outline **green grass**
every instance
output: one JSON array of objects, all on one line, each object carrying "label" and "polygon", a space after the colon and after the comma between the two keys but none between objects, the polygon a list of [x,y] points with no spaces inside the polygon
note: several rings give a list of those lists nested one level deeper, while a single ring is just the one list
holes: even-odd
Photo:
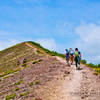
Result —
[{"label": "green grass", "polygon": [[82,64],[86,64],[87,62],[87,61],[82,59],[81,62]]},{"label": "green grass", "polygon": [[25,66],[24,69],[29,67],[31,66]]},{"label": "green grass", "polygon": [[[18,67],[18,61],[21,57],[25,58],[30,61],[31,60],[33,59],[34,53],[31,51],[33,51],[32,48],[31,48],[25,44],[23,43],[19,43],[21,44],[18,44],[4,50],[0,51],[0,73],[7,72],[8,70],[9,68],[9,70],[13,68],[11,67],[16,68]],[[25,64],[26,62],[26,60],[24,59]],[[26,58],[27,56],[28,58],[29,59]]]},{"label": "green grass", "polygon": [[15,88],[14,91],[17,91],[21,88]]},{"label": "green grass", "polygon": [[53,61],[52,64],[55,64]]},{"label": "green grass", "polygon": [[10,95],[5,98],[5,100],[9,100],[14,98],[16,95],[15,93],[14,93]]},{"label": "green grass", "polygon": [[14,70],[13,69],[13,73],[21,70],[20,66],[18,69]]},{"label": "green grass", "polygon": [[66,75],[63,75],[63,77],[66,77]]},{"label": "green grass", "polygon": [[35,64],[39,62],[38,61],[35,61],[31,64]]},{"label": "green grass", "polygon": [[44,61],[43,60],[43,59],[39,59],[38,62]]},{"label": "green grass", "polygon": [[32,81],[29,85],[29,86],[33,86],[33,82]]},{"label": "green grass", "polygon": [[100,71],[100,68],[94,68],[96,72],[94,73],[97,75],[99,75]]},{"label": "green grass", "polygon": [[2,79],[5,79],[11,76],[6,76]]},{"label": "green grass", "polygon": [[38,47],[44,51],[46,53],[51,55],[52,56],[59,56],[63,58],[65,58],[65,55],[60,53],[58,53],[55,51],[51,51],[43,47],[38,43],[31,41],[25,41],[32,44]]},{"label": "green grass", "polygon": [[100,73],[96,72],[95,71],[94,75],[98,75]]},{"label": "green grass", "polygon": [[35,81],[36,84],[39,84],[40,82],[40,80]]},{"label": "green grass", "polygon": [[15,72],[14,75],[19,73],[17,72]]},{"label": "green grass", "polygon": [[11,73],[13,73],[13,70],[12,69],[6,72],[1,75],[0,76],[1,77],[2,77]]},{"label": "green grass", "polygon": [[25,59],[24,58],[23,63],[26,63],[28,61]]},{"label": "green grass", "polygon": [[21,93],[20,95],[21,97],[26,95],[30,93],[28,90],[26,93]]},{"label": "green grass", "polygon": [[22,65],[23,67],[26,66],[26,63],[23,63]]},{"label": "green grass", "polygon": [[37,50],[35,51],[39,54],[43,54],[40,50]]},{"label": "green grass", "polygon": [[35,64],[39,62],[43,61],[43,59],[39,59],[38,61],[35,61],[31,64]]},{"label": "green grass", "polygon": [[18,81],[20,82],[15,83],[15,85],[17,85],[21,84],[23,80]]},{"label": "green grass", "polygon": [[21,70],[21,68],[19,68],[15,70],[11,69],[4,73],[0,75],[0,77],[2,77],[9,74],[16,72]]}]

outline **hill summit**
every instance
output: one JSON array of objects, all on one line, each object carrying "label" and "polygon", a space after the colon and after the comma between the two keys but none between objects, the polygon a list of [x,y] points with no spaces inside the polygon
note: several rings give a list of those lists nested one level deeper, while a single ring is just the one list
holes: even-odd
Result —
[{"label": "hill summit", "polygon": [[[40,44],[31,41],[27,41],[27,42],[20,43],[13,46],[2,51],[0,51],[0,100],[8,100],[12,99],[17,100],[28,100],[28,97],[29,98],[35,100],[41,100],[41,98],[39,99],[34,99],[38,97],[38,92],[36,91],[40,89],[39,88],[43,86],[49,81],[53,78],[53,76],[57,74],[58,66],[61,68],[63,68],[62,63],[61,63],[53,56],[55,56],[57,55],[65,57],[64,56],[63,54],[60,54],[55,51],[51,51],[42,47]],[[26,97],[27,99],[25,99]],[[60,66],[61,64],[61,67]]]}]

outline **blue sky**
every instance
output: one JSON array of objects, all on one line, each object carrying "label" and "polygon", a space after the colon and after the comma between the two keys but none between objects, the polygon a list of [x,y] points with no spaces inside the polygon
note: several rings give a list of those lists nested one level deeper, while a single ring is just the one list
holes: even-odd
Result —
[{"label": "blue sky", "polygon": [[71,48],[75,49],[75,47],[78,47],[82,54],[82,59],[84,59],[95,64],[96,64],[100,63],[100,51],[99,53],[100,47],[100,38],[99,40],[100,34],[100,0],[0,0],[0,50],[2,50],[18,43],[26,41],[34,41],[39,43],[46,48],[56,51],[63,54],[66,48]]}]

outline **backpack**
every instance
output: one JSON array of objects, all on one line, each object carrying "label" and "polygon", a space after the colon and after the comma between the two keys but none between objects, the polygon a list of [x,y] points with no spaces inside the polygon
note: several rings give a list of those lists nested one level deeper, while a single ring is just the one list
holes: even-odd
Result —
[{"label": "backpack", "polygon": [[70,52],[70,55],[73,55],[74,53],[74,51],[72,49]]},{"label": "backpack", "polygon": [[79,55],[78,51],[75,51],[75,57],[79,57]]},{"label": "backpack", "polygon": [[69,51],[67,49],[66,51],[66,55],[69,55]]}]

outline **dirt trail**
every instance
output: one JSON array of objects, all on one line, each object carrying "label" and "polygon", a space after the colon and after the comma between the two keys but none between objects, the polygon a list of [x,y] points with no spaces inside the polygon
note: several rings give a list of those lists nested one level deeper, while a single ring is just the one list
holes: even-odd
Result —
[{"label": "dirt trail", "polygon": [[85,65],[81,65],[82,70],[76,70],[75,65],[71,65],[70,68],[66,63],[65,59],[63,59],[59,57],[57,57],[58,60],[63,63],[66,64],[66,68],[62,70],[67,70],[71,73],[67,75],[66,75],[60,71],[59,70],[59,74],[56,75],[52,81],[47,83],[47,85],[43,87],[43,89],[39,91],[39,95],[41,96],[43,100],[100,100],[100,78],[97,76],[92,74],[95,72],[90,68],[86,67]]},{"label": "dirt trail", "polygon": [[34,53],[37,54],[36,50],[38,50],[29,44],[30,43],[25,42],[25,44],[32,48],[33,48]]},{"label": "dirt trail", "polygon": [[[76,70],[75,65],[76,64],[71,65],[70,67],[66,64],[66,60],[62,58],[58,57],[57,58],[58,60],[64,64],[65,64],[66,67],[58,72],[56,73],[59,73],[55,76],[54,76],[53,80],[49,82],[38,91],[37,90],[37,95],[39,95],[44,100],[100,100],[100,77],[95,75],[92,74],[94,74],[94,70],[92,68],[86,67],[87,66],[81,64],[81,66],[79,66],[83,69],[81,70]],[[26,44],[34,49],[34,52],[36,52],[36,48],[35,50],[30,44],[26,43]],[[68,71],[71,73],[69,74],[65,74],[64,71]]]},{"label": "dirt trail", "polygon": [[[76,97],[71,95],[76,92],[77,92],[81,91],[79,90],[81,85],[80,83],[82,80],[82,76],[81,71],[77,70],[74,69],[76,69],[75,66],[76,65],[71,65],[72,69],[71,67],[71,73],[69,77],[70,77],[70,79],[67,83],[66,80],[64,81],[62,85],[63,85],[62,88],[63,100],[79,100],[82,98],[78,96],[76,96]],[[64,63],[65,63],[67,62],[63,59],[59,57],[57,57],[58,60]],[[59,100],[60,100],[60,99],[59,98]]]},{"label": "dirt trail", "polygon": [[[25,42],[26,45],[32,48],[35,54],[39,54],[37,52],[37,48],[33,47],[32,45],[27,42]],[[46,57],[50,57],[49,54],[46,53],[40,50],[42,52],[48,56]]]}]

